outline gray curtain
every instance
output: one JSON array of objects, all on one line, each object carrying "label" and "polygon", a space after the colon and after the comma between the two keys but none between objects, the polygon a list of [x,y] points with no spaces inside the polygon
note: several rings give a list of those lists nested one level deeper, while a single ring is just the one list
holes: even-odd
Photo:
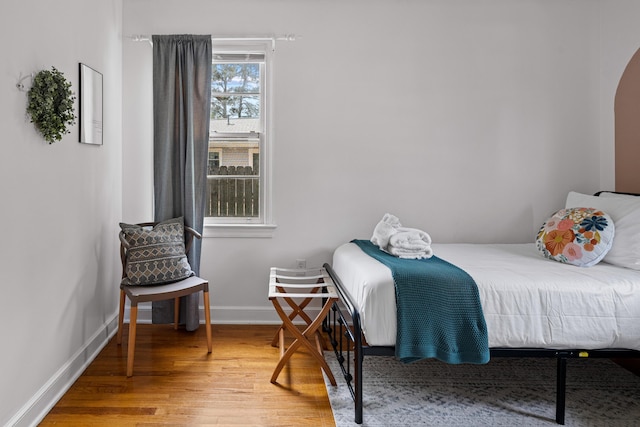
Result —
[{"label": "gray curtain", "polygon": [[[184,216],[185,224],[202,233],[203,227],[209,134],[212,61],[212,41],[210,35],[153,35],[153,45],[154,162],[154,194],[155,222],[180,216]],[[184,298],[181,302],[181,322],[186,325],[187,330],[196,330],[199,325],[198,294]],[[173,321],[173,301],[161,301],[152,305],[152,323],[169,323]],[[199,275],[201,242],[196,238],[187,258],[194,272]]]}]

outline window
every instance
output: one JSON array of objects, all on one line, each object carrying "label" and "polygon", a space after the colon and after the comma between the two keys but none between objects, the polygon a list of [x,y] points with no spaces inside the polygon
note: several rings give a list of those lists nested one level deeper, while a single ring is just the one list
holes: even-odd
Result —
[{"label": "window", "polygon": [[205,225],[268,225],[271,221],[269,197],[269,130],[268,110],[270,97],[268,79],[270,60],[269,44],[230,43],[218,44],[214,42],[211,90],[211,119],[209,145]]},{"label": "window", "polygon": [[208,170],[207,175],[213,175],[216,168],[219,168],[220,164],[220,151],[214,151],[210,148],[209,152],[208,153]]}]

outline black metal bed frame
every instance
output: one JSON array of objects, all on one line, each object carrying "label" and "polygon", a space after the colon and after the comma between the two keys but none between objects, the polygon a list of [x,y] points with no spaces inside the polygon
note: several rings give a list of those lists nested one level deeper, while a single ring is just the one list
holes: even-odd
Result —
[{"label": "black metal bed frame", "polygon": [[[354,401],[355,409],[355,423],[362,424],[363,420],[363,362],[364,356],[395,356],[395,346],[371,346],[365,343],[359,312],[348,293],[344,289],[342,282],[330,265],[325,262],[324,267],[332,279],[340,297],[341,307],[339,302],[335,302],[324,323],[324,330],[328,333],[333,350],[340,365],[342,373]],[[556,423],[564,424],[565,418],[567,359],[574,358],[640,358],[640,351],[620,349],[581,350],[577,349],[566,350],[515,348],[490,348],[490,357],[540,357],[557,359],[556,390]],[[346,309],[348,317],[343,313]]]}]

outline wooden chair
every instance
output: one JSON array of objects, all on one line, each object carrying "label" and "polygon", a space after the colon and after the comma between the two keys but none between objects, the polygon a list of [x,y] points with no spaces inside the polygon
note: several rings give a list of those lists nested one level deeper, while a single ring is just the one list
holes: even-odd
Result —
[{"label": "wooden chair", "polygon": [[[136,331],[137,321],[138,303],[174,299],[174,329],[178,330],[180,297],[203,291],[203,296],[205,316],[205,324],[207,339],[208,353],[212,353],[212,344],[208,281],[196,276],[192,276],[185,279],[167,284],[135,286],[121,284],[117,341],[118,346],[122,343],[123,324],[125,307],[125,298],[128,297],[131,303],[130,312],[127,365],[127,377],[132,377],[133,371]],[[129,245],[124,238],[124,234],[120,231],[120,252],[123,271],[122,278],[126,276],[127,249]],[[189,253],[194,237],[201,238],[200,233],[189,227],[185,226],[185,253]],[[143,227],[154,227],[158,222],[147,222],[136,225]]]}]

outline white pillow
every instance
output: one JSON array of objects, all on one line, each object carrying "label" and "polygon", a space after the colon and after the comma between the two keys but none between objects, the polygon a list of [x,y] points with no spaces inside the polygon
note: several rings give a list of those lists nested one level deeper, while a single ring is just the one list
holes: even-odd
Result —
[{"label": "white pillow", "polygon": [[575,192],[570,192],[567,197],[565,208],[580,207],[589,207],[601,210],[610,215],[615,225],[615,237],[611,248],[602,261],[612,264],[640,271],[640,197],[630,197],[608,196],[602,197],[587,195]]},{"label": "white pillow", "polygon": [[621,193],[616,193],[607,191],[604,191],[600,192],[598,197],[613,198],[633,199],[637,199],[639,197],[638,195],[634,195]]}]

